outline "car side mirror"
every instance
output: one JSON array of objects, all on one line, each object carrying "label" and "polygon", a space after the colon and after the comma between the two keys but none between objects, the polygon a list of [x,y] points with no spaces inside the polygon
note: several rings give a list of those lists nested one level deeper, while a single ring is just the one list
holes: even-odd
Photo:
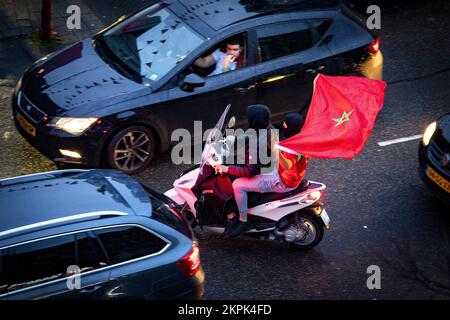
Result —
[{"label": "car side mirror", "polygon": [[193,89],[197,87],[201,87],[205,85],[205,80],[201,77],[194,73],[191,73],[185,77],[180,86],[182,90],[189,91],[193,91]]}]

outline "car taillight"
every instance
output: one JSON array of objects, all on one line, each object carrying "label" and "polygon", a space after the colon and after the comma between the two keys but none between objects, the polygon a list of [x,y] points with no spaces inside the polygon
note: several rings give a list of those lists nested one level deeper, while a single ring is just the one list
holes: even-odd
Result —
[{"label": "car taillight", "polygon": [[191,251],[186,255],[177,261],[177,262],[180,267],[182,271],[187,277],[191,277],[195,275],[198,271],[200,268],[200,251],[197,243],[194,243]]},{"label": "car taillight", "polygon": [[370,52],[370,53],[375,54],[379,51],[380,47],[380,39],[378,38],[376,38],[369,46],[368,48]]}]

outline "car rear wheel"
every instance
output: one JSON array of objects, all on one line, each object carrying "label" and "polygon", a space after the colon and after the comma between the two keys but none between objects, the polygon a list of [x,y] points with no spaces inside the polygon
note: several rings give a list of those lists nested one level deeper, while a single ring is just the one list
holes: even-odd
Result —
[{"label": "car rear wheel", "polygon": [[135,125],[124,129],[118,132],[113,138],[109,144],[107,150],[107,160],[110,167],[120,170],[128,174],[134,174],[142,171],[148,166],[154,155],[156,146],[154,134],[147,128],[143,126]]}]

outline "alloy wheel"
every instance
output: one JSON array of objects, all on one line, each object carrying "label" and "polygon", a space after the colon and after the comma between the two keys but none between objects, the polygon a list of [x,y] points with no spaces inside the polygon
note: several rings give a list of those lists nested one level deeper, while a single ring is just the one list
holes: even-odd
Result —
[{"label": "alloy wheel", "polygon": [[133,171],[137,169],[143,165],[151,156],[152,150],[152,145],[150,137],[145,133],[141,131],[131,131],[122,136],[116,144],[114,150],[114,160],[116,167],[122,170],[127,171]]}]

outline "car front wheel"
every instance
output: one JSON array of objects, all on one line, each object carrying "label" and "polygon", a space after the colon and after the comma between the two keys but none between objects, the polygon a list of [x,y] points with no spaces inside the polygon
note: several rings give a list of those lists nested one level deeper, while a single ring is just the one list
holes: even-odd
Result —
[{"label": "car front wheel", "polygon": [[153,133],[147,128],[143,126],[135,125],[124,129],[118,132],[109,143],[107,150],[107,160],[110,167],[123,171],[128,174],[134,174],[142,171],[148,166],[154,155],[156,146]]}]

